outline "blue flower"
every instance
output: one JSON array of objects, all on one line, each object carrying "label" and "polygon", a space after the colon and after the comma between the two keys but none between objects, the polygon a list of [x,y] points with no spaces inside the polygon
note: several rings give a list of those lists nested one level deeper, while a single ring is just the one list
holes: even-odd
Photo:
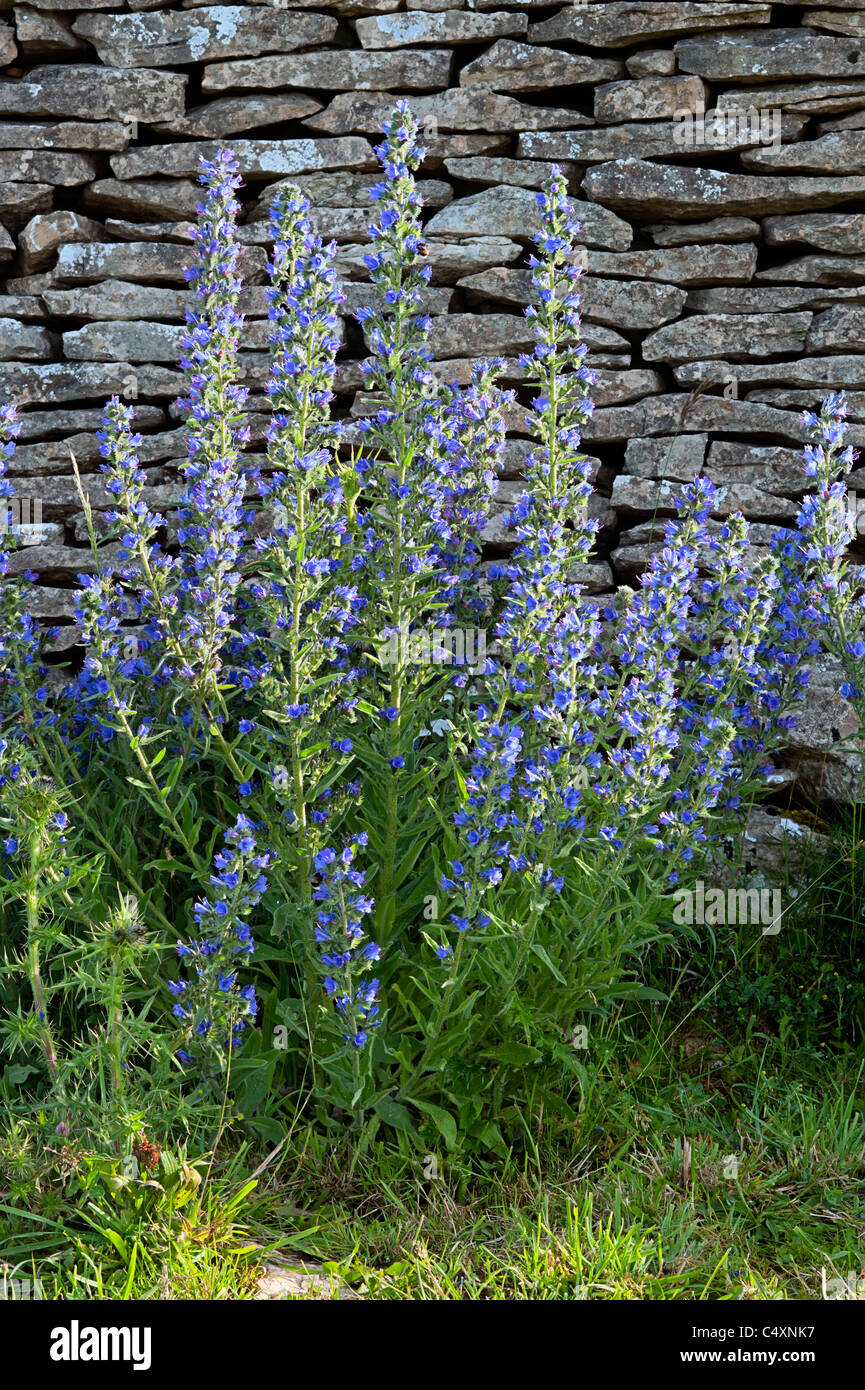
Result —
[{"label": "blue flower", "polygon": [[[254,1015],[258,1008],[253,985],[238,987],[238,964],[254,951],[249,925],[242,919],[259,903],[267,888],[267,878],[261,871],[274,863],[275,853],[259,849],[255,833],[258,827],[243,813],[224,835],[224,847],[215,854],[211,881],[226,890],[224,898],[204,898],[193,907],[199,938],[190,944],[178,942],[177,953],[188,963],[186,979],[168,984],[171,994],[183,994],[184,1005],[176,1004],[172,1012],[182,1021],[199,1020],[185,1036],[187,1056],[196,1060],[206,1076],[214,1065],[213,1056],[227,1048],[235,1051],[239,1043],[238,1022],[246,1015]],[[205,1048],[194,1041],[207,1038]]]},{"label": "blue flower", "polygon": [[369,1028],[379,1026],[378,980],[367,976],[370,966],[381,957],[380,946],[366,937],[361,919],[373,911],[373,901],[361,893],[365,874],[356,867],[357,851],[367,843],[367,835],[362,833],[350,840],[339,853],[329,848],[313,856],[317,879],[313,897],[319,907],[314,935],[316,942],[327,947],[321,954],[320,959],[327,972],[322,981],[325,992],[333,1000],[343,1039],[360,1048],[367,1040]]}]

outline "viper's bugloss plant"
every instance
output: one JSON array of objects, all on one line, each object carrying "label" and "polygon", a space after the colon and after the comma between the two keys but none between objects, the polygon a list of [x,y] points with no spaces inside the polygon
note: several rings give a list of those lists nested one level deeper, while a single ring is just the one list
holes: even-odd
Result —
[{"label": "viper's bugloss plant", "polygon": [[370,976],[371,969],[381,956],[380,947],[366,936],[362,919],[373,910],[373,901],[363,893],[365,874],[354,866],[358,848],[367,846],[368,836],[362,831],[338,852],[329,848],[315,855],[314,866],[316,878],[314,897],[319,906],[316,918],[315,939],[320,948],[320,961],[324,972],[323,985],[326,995],[333,1000],[344,1040],[357,1050],[367,1042],[370,1029],[378,1026],[377,979]]},{"label": "viper's bugloss plant", "polygon": [[806,475],[816,481],[816,490],[805,497],[797,517],[795,534],[786,543],[791,565],[797,568],[800,585],[807,586],[810,618],[818,627],[822,646],[828,654],[836,659],[845,674],[839,692],[853,704],[861,724],[865,709],[865,569],[848,558],[846,552],[855,529],[856,515],[845,480],[858,456],[852,446],[846,444],[848,405],[844,391],[827,396],[818,415],[806,411],[802,418],[813,440],[805,449],[804,462]]},{"label": "viper's bugloss plant", "polygon": [[[516,541],[510,561],[493,566],[490,577],[504,583],[501,610],[494,632],[503,657],[487,672],[483,698],[466,717],[474,738],[453,821],[456,853],[440,879],[452,906],[433,941],[447,976],[447,999],[436,1015],[436,1035],[461,995],[485,994],[476,1037],[505,1044],[516,1017],[526,1041],[550,1045],[570,1029],[577,1011],[638,987],[625,964],[655,936],[668,890],[689,862],[709,849],[715,822],[734,813],[744,772],[736,745],[737,731],[756,721],[762,693],[758,650],[774,608],[775,557],[763,557],[749,571],[744,560],[749,531],[740,517],[712,532],[709,525],[715,494],[708,478],[683,487],[678,512],[635,592],[622,590],[611,600],[591,601],[580,588],[580,568],[590,554],[596,524],[588,519],[588,461],[580,450],[580,429],[593,410],[587,395],[594,377],[576,340],[580,320],[575,257],[578,227],[562,176],[556,171],[539,200],[540,221],[532,276],[537,302],[527,310],[536,338],[535,351],[522,359],[527,379],[538,390],[532,404],[536,445],[527,462],[527,488],[508,520]],[[734,645],[723,641],[732,622],[738,635]]]},{"label": "viper's bugloss plant", "polygon": [[504,439],[502,394],[495,386],[496,364],[479,364],[468,392],[438,382],[431,368],[431,322],[423,301],[431,274],[421,224],[422,199],[414,175],[426,153],[419,143],[417,121],[403,102],[384,126],[386,139],[376,150],[384,177],[371,191],[377,217],[370,229],[372,248],[365,258],[376,300],[357,313],[371,354],[362,365],[370,395],[369,412],[358,421],[363,450],[354,463],[362,485],[363,522],[356,546],[359,582],[365,598],[363,634],[367,642],[368,676],[361,691],[372,711],[366,717],[360,762],[367,774],[369,831],[380,860],[376,879],[377,933],[383,945],[410,927],[402,904],[417,891],[417,850],[423,846],[425,822],[401,813],[402,804],[417,806],[416,790],[424,780],[434,796],[442,754],[419,734],[446,691],[464,683],[464,672],[451,670],[447,676],[412,658],[409,638],[415,633],[452,629],[466,613],[478,619],[477,533],[487,516]]},{"label": "viper's bugloss plant", "polygon": [[177,944],[177,953],[186,968],[182,978],[169,982],[168,989],[175,999],[172,1012],[181,1027],[182,1043],[176,1054],[184,1067],[195,1067],[199,1079],[210,1081],[219,1076],[232,1052],[241,1047],[248,1022],[255,1017],[258,1007],[254,985],[243,981],[244,969],[255,948],[248,914],[260,902],[269,883],[264,871],[274,862],[274,852],[260,849],[255,839],[256,825],[242,813],[224,836],[224,848],[215,855],[210,881],[214,891],[193,906],[196,938]]},{"label": "viper's bugloss plant", "polygon": [[11,553],[17,544],[17,531],[7,504],[16,489],[6,476],[8,466],[13,457],[20,424],[16,406],[7,404],[0,406],[0,687],[7,712],[16,710],[28,725],[53,719],[53,715],[46,707],[46,690],[43,682],[44,670],[40,663],[41,647],[54,633],[41,631],[29,610],[27,596],[29,585],[37,577],[31,570],[25,570],[18,576],[10,576]]},{"label": "viper's bugloss plant", "polygon": [[[758,548],[741,516],[720,519],[715,487],[703,476],[687,484],[637,586],[593,599],[582,581],[598,537],[582,435],[591,417],[594,374],[580,337],[579,222],[558,169],[539,195],[527,315],[535,344],[514,366],[482,361],[456,383],[436,360],[416,118],[402,101],[385,126],[367,255],[368,301],[355,314],[368,351],[356,416],[340,419],[335,374],[344,332],[335,248],[313,233],[313,209],[298,186],[281,185],[271,206],[265,452],[253,467],[241,364],[239,169],[230,151],[201,164],[203,193],[189,282],[194,294],[183,340],[186,464],[152,503],[131,408],[112,399],[99,437],[112,532],[102,540],[85,505],[96,561],[75,595],[83,653],[65,691],[48,695],[35,626],[0,554],[0,684],[5,868],[4,926],[31,978],[10,1009],[6,1037],[41,1060],[33,1095],[104,1105],[121,1148],[130,1136],[136,1097],[162,1088],[185,1118],[230,1092],[260,1138],[278,1139],[299,1108],[326,1126],[388,1124],[426,1145],[431,1124],[448,1143],[495,1149],[533,1112],[575,1119],[591,1060],[569,1042],[577,1024],[594,1026],[639,992],[645,949],[667,931],[671,890],[721,850],[786,739],[821,644],[848,664],[847,695],[865,704],[865,613],[838,527],[836,476],[853,462],[843,445],[843,398],[828,400],[806,459],[819,482],[793,530]],[[45,821],[37,857],[14,807],[39,778],[74,821],[87,909],[58,875]],[[506,412],[520,394],[532,427],[523,487],[492,565],[482,551],[504,462]],[[65,1045],[48,1038],[44,958],[39,884],[50,885],[53,952],[80,965],[49,970]],[[49,1057],[71,1056],[109,1080],[78,1101]],[[93,1043],[69,1038],[102,1001],[106,1023]],[[0,414],[2,447],[12,448],[14,412]],[[119,563],[105,563],[104,541],[119,541]]]},{"label": "viper's bugloss plant", "polygon": [[337,451],[341,428],[330,418],[336,353],[340,344],[338,309],[345,297],[337,285],[334,264],[335,244],[324,245],[311,231],[308,202],[294,185],[281,186],[270,213],[274,245],[268,294],[272,368],[266,388],[274,412],[268,433],[266,474],[259,480],[259,491],[273,518],[269,533],[256,539],[256,577],[250,589],[259,613],[267,622],[266,660],[256,671],[247,667],[245,684],[260,683],[259,705],[269,730],[270,760],[263,779],[289,829],[300,901],[310,902],[310,867],[332,807],[331,787],[347,763],[352,743],[346,736],[322,741],[321,734],[339,713],[341,685],[350,678],[350,636],[364,602],[353,579],[350,542],[355,521],[353,475],[340,462]]}]

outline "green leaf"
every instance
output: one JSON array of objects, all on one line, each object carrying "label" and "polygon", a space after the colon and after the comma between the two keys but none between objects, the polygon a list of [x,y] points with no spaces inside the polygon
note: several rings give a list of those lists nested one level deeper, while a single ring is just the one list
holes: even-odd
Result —
[{"label": "green leaf", "polygon": [[32,1074],[36,1074],[39,1069],[31,1066],[20,1064],[11,1064],[5,1070],[4,1075],[4,1079],[12,1085],[16,1086],[21,1085]]},{"label": "green leaf", "polygon": [[447,1111],[429,1102],[412,1099],[411,1103],[418,1109],[430,1116],[444,1140],[448,1150],[453,1151],[457,1144],[457,1127],[456,1120]]},{"label": "green leaf", "polygon": [[481,1056],[503,1064],[522,1066],[537,1061],[542,1057],[542,1053],[537,1049],[528,1045],[511,1040],[485,1052]]},{"label": "green leaf", "polygon": [[383,1096],[374,1104],[373,1109],[385,1123],[396,1129],[401,1130],[412,1135],[417,1133],[409,1112],[405,1107],[388,1096]]},{"label": "green leaf", "polygon": [[530,948],[533,954],[540,958],[560,984],[567,985],[567,980],[551,959],[545,948],[538,943],[534,943]]}]

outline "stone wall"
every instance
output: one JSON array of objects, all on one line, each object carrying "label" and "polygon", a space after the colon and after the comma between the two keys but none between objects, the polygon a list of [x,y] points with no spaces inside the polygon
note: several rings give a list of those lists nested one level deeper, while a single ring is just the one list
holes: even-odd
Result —
[{"label": "stone wall", "polygon": [[[362,335],[348,313],[363,301],[363,257],[375,137],[396,93],[408,96],[424,122],[429,156],[424,169],[433,347],[442,375],[466,379],[473,355],[496,353],[507,359],[506,382],[519,387],[534,197],[553,160],[562,164],[583,215],[585,335],[599,380],[585,446],[597,460],[595,509],[603,524],[590,582],[595,593],[632,580],[646,562],[677,482],[703,469],[720,485],[719,515],[742,508],[761,538],[793,517],[802,488],[800,411],[839,385],[850,390],[854,443],[865,436],[865,0],[717,3],[713,0],[599,0],[564,5],[528,0],[295,0],[227,7],[96,0],[83,9],[61,0],[0,1],[0,260],[0,396],[23,407],[24,427],[11,471],[22,508],[41,506],[42,525],[12,563],[39,573],[34,610],[63,626],[58,651],[75,646],[70,593],[75,573],[92,567],[70,469],[73,451],[97,512],[106,505],[93,435],[105,397],[117,391],[136,402],[154,503],[169,514],[179,492],[178,349],[198,156],[227,143],[237,152],[244,178],[245,349],[242,360],[254,407],[253,452],[264,432],[266,207],[275,183],[290,175],[313,200],[321,234],[337,239],[349,293],[337,384],[341,412],[360,413]],[[850,718],[827,684],[811,730],[793,753],[815,786],[828,786],[825,755]],[[502,492],[504,503],[515,493],[527,440],[516,411]],[[486,537],[494,549],[505,540],[499,514]]]}]

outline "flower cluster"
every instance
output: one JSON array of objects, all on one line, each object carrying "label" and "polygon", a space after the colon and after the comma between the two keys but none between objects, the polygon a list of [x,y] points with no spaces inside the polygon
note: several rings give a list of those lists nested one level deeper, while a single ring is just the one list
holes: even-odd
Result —
[{"label": "flower cluster", "polygon": [[241,578],[239,560],[250,515],[244,510],[244,498],[255,470],[242,465],[240,450],[250,437],[242,418],[248,392],[237,384],[239,340],[244,321],[237,308],[242,285],[238,275],[239,244],[236,233],[238,175],[236,158],[228,151],[221,151],[213,161],[202,160],[200,178],[206,189],[194,234],[197,252],[187,275],[201,307],[187,310],[187,329],[183,338],[181,364],[189,380],[188,396],[180,403],[188,416],[186,486],[178,513],[183,576],[178,586],[180,610],[178,640],[187,656],[178,673],[194,683],[198,703],[214,698],[224,650],[236,618],[237,592]]},{"label": "flower cluster", "polygon": [[[354,473],[342,467],[335,452],[341,430],[331,419],[335,355],[341,343],[337,310],[345,296],[337,286],[334,266],[335,244],[325,245],[312,233],[308,202],[294,185],[282,185],[272,205],[270,226],[274,241],[269,307],[272,372],[266,388],[274,411],[268,433],[267,472],[259,481],[259,492],[273,513],[273,529],[255,542],[259,572],[251,591],[268,625],[267,664],[259,673],[263,698],[278,726],[271,738],[275,757],[285,755],[289,773],[284,787],[289,821],[301,837],[314,836],[315,819],[308,808],[318,799],[334,758],[304,756],[304,746],[333,720],[340,684],[348,667],[348,638],[364,602],[353,580],[347,553],[352,530]],[[323,746],[339,756],[351,751],[350,740],[336,739]]]},{"label": "flower cluster", "polygon": [[355,836],[338,852],[331,848],[320,851],[314,858],[316,881],[313,898],[319,906],[316,918],[315,939],[320,948],[320,964],[324,970],[323,989],[335,1006],[344,1041],[361,1049],[369,1038],[369,1029],[379,1025],[378,979],[368,977],[372,966],[381,956],[381,949],[365,932],[362,919],[373,911],[374,903],[364,892],[365,873],[355,867],[358,848],[367,846],[368,836],[363,831]]},{"label": "flower cluster", "polygon": [[178,942],[177,953],[185,964],[186,976],[168,985],[176,1000],[172,1010],[182,1029],[182,1043],[176,1055],[184,1066],[194,1063],[204,1067],[241,1045],[248,1020],[254,1017],[258,1008],[253,984],[240,985],[240,969],[254,952],[254,942],[247,916],[260,901],[268,886],[265,871],[274,861],[275,853],[258,849],[255,836],[257,825],[244,815],[238,815],[235,825],[224,834],[224,848],[215,855],[210,881],[216,891],[193,906],[197,937],[189,943]]},{"label": "flower cluster", "polygon": [[[749,765],[763,765],[805,683],[798,669],[807,644],[786,618],[778,627],[779,585],[776,555],[750,560],[748,526],[740,517],[719,526],[711,520],[717,497],[711,481],[700,477],[687,486],[636,591],[620,590],[613,599],[592,603],[581,592],[578,571],[590,554],[596,525],[588,517],[588,463],[580,451],[580,430],[592,412],[587,392],[594,378],[576,341],[580,319],[574,260],[579,225],[557,170],[539,198],[541,224],[532,261],[535,302],[528,310],[537,342],[521,363],[539,389],[533,405],[538,446],[529,457],[528,486],[509,519],[518,540],[510,560],[492,567],[491,578],[504,582],[502,607],[494,632],[504,658],[486,682],[493,699],[475,710],[471,764],[462,805],[453,818],[461,849],[441,883],[459,904],[450,919],[461,933],[491,920],[479,904],[493,882],[503,894],[526,882],[537,907],[562,890],[574,855],[629,864],[648,854],[662,854],[667,877],[675,882],[681,865],[708,848],[707,820],[717,806],[734,813]],[[765,686],[770,645],[773,686],[785,672],[783,698]],[[441,942],[438,956],[450,958],[450,947]]]},{"label": "flower cluster", "polygon": [[40,682],[44,671],[38,664],[42,637],[27,605],[25,585],[37,577],[30,571],[25,569],[17,582],[8,580],[12,547],[6,548],[7,536],[14,547],[15,535],[5,501],[14,494],[14,488],[5,475],[8,464],[13,456],[20,423],[15,405],[0,405],[0,690],[5,690],[5,698],[13,708],[22,709],[27,723],[37,723],[54,718],[45,708],[45,691],[41,683],[35,690],[31,689],[31,676]]},{"label": "flower cluster", "polygon": [[851,507],[845,480],[858,456],[854,448],[846,444],[848,404],[844,392],[830,394],[824,401],[819,416],[806,411],[802,418],[813,439],[804,452],[805,472],[816,481],[816,491],[805,497],[797,519],[797,534],[788,544],[791,567],[797,569],[799,584],[804,585],[809,617],[817,624],[822,644],[841,664],[846,674],[840,692],[852,701],[861,719],[865,710],[865,568],[849,562],[845,553],[851,537]]},{"label": "flower cluster", "polygon": [[[160,686],[166,682],[184,659],[175,631],[175,617],[178,605],[176,589],[178,574],[176,561],[158,544],[156,536],[167,520],[161,513],[151,511],[147,501],[146,475],[140,465],[137,451],[143,440],[133,429],[134,411],[114,396],[105,407],[102,430],[98,434],[106,490],[115,500],[115,505],[106,515],[106,520],[120,527],[121,565],[118,572],[128,591],[130,615],[146,625],[146,630],[137,640],[122,674],[129,677],[138,674]],[[150,646],[154,648],[156,659],[152,666],[144,657]]]},{"label": "flower cluster", "polygon": [[[386,141],[376,150],[386,178],[371,190],[379,218],[370,229],[374,250],[365,257],[376,298],[357,313],[372,354],[362,366],[372,392],[371,413],[359,422],[365,451],[356,461],[370,524],[360,552],[367,584],[384,596],[377,606],[386,616],[386,627],[367,633],[371,641],[431,621],[445,627],[454,623],[460,603],[471,598],[478,553],[473,540],[486,519],[504,444],[503,406],[510,399],[494,385],[500,363],[478,363],[468,389],[437,383],[432,373],[429,341],[432,322],[425,310],[426,286],[431,274],[420,219],[423,202],[413,175],[425,153],[418,143],[417,122],[402,101],[385,125]],[[401,710],[401,696],[410,676],[398,661],[391,674],[389,707]]]}]

